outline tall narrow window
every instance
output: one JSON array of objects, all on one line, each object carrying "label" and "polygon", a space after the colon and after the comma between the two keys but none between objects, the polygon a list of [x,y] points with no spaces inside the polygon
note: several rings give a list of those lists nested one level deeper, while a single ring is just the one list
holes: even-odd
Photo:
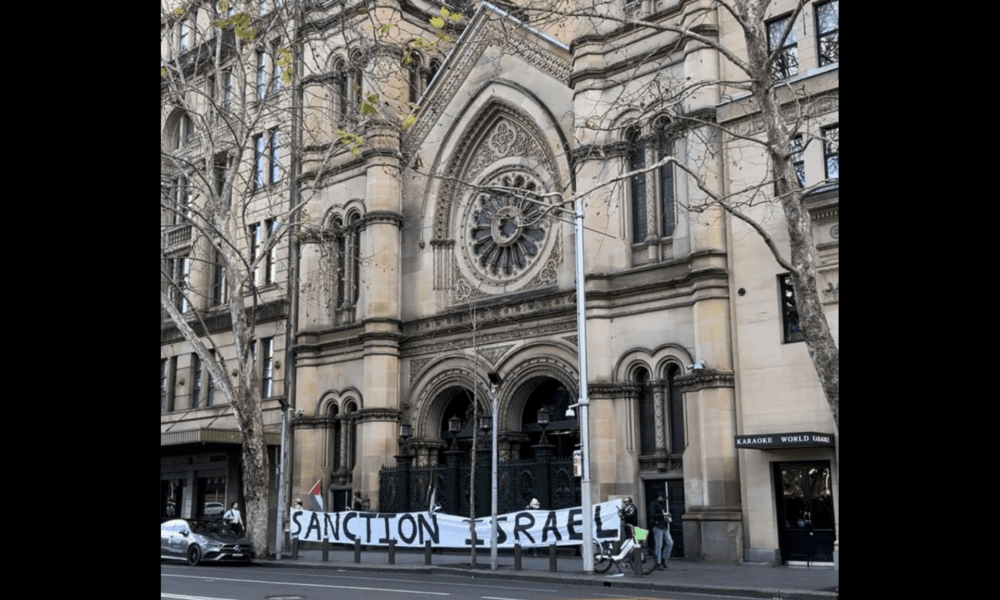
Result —
[{"label": "tall narrow window", "polygon": [[645,173],[641,172],[645,165],[645,149],[638,130],[633,130],[628,139],[627,159],[629,171],[639,171],[630,177],[630,193],[632,232],[633,243],[643,243],[647,237],[647,218]]},{"label": "tall narrow window", "polygon": [[200,357],[196,354],[192,353],[192,385],[191,408],[198,408],[200,400],[202,384],[202,363]]},{"label": "tall narrow window", "polygon": [[187,19],[186,19],[180,23],[180,35],[179,48],[181,53],[188,50],[191,45],[192,37],[192,30]]},{"label": "tall narrow window", "polygon": [[335,308],[343,308],[345,301],[347,254],[346,232],[341,221],[338,218],[335,222],[335,226],[337,230],[336,239],[336,299]]},{"label": "tall narrow window", "polygon": [[832,0],[824,3],[817,4],[815,9],[819,65],[823,66],[839,62],[839,0]]},{"label": "tall narrow window", "polygon": [[[210,371],[208,378],[208,384],[206,398],[206,406],[214,406],[216,401],[217,381]],[[209,350],[214,363],[216,357],[216,352],[213,348]]]},{"label": "tall narrow window", "polygon": [[[791,16],[787,16],[767,22],[768,38],[768,53],[777,53],[772,64],[772,74],[775,80],[779,80],[793,76],[798,73],[797,43],[797,34]],[[782,44],[782,38],[788,29],[788,34]]]},{"label": "tall narrow window", "polygon": [[266,338],[262,340],[262,353],[263,359],[261,385],[261,398],[268,398],[273,396],[273,379],[274,349],[273,338]]},{"label": "tall narrow window", "polygon": [[424,82],[420,72],[421,72],[422,59],[420,54],[416,53],[412,53],[407,56],[408,63],[407,65],[409,80],[409,102],[416,104],[423,90]]},{"label": "tall narrow window", "polygon": [[270,157],[270,183],[275,184],[281,181],[280,148],[280,135],[278,129],[273,129],[269,131],[269,142],[268,142]]},{"label": "tall narrow window", "polygon": [[279,45],[277,42],[272,45],[272,56],[271,60],[272,64],[272,69],[271,78],[273,82],[274,92],[280,92],[282,85],[282,73],[279,61],[280,54],[279,51]]},{"label": "tall narrow window", "polygon": [[[256,223],[250,226],[250,254],[251,264],[255,263],[258,259],[264,240],[264,230],[261,223]],[[261,269],[259,265],[254,268],[253,281],[255,285],[261,285],[260,277]]]},{"label": "tall narrow window", "polygon": [[635,372],[634,383],[640,387],[638,401],[639,405],[640,441],[640,455],[653,455],[656,451],[656,436],[655,432],[656,422],[656,412],[654,391],[649,383],[649,373],[645,368],[640,368]]},{"label": "tall narrow window", "polygon": [[175,399],[175,388],[177,380],[177,357],[175,356],[169,358],[169,365],[167,385],[168,385],[166,401],[166,412],[173,412],[175,409],[174,403]]},{"label": "tall narrow window", "polygon": [[668,413],[670,421],[670,454],[681,454],[686,446],[684,431],[684,411],[682,395],[677,386],[675,380],[680,371],[678,365],[669,365],[667,372],[667,384],[666,397],[668,405]]},{"label": "tall narrow window", "polygon": [[213,266],[212,291],[212,302],[213,306],[219,306],[225,304],[228,300],[228,288],[226,282],[225,272],[223,263],[223,259],[220,252],[216,250]]},{"label": "tall narrow window", "polygon": [[258,51],[256,55],[257,62],[256,67],[257,96],[258,100],[262,100],[266,97],[267,89],[266,54],[262,51]]},{"label": "tall narrow window", "polygon": [[269,219],[265,221],[265,226],[267,230],[267,242],[270,246],[267,256],[265,266],[265,284],[274,283],[276,279],[277,257],[277,244],[275,238],[279,223],[277,219]]},{"label": "tall narrow window", "polygon": [[823,128],[824,151],[825,171],[827,179],[839,179],[839,125]]},{"label": "tall narrow window", "polygon": [[234,77],[232,71],[226,71],[223,75],[224,96],[223,99],[223,109],[227,112],[231,112],[232,108],[234,81]]},{"label": "tall narrow window", "polygon": [[170,294],[177,310],[182,313],[186,313],[190,308],[188,297],[188,292],[190,285],[190,259],[186,256],[167,259],[168,265],[168,273],[171,279],[170,284]]},{"label": "tall narrow window", "polygon": [[351,265],[351,274],[350,287],[348,292],[350,302],[352,306],[356,305],[359,297],[360,267],[360,244],[361,226],[360,217],[355,213],[351,218],[352,248],[350,257]]},{"label": "tall narrow window", "polygon": [[806,187],[806,179],[802,136],[795,136],[790,139],[790,159],[798,182],[801,187]]},{"label": "tall narrow window", "polygon": [[[659,170],[659,203],[661,214],[661,238],[668,238],[673,236],[675,224],[675,214],[674,163],[662,164]],[[665,133],[661,133],[660,138],[659,159],[673,155],[673,140]]]},{"label": "tall narrow window", "polygon": [[167,373],[168,363],[167,359],[161,359],[161,413],[165,413],[167,408],[167,396],[168,392],[167,388],[168,384]]},{"label": "tall narrow window", "polygon": [[253,137],[254,151],[253,184],[255,189],[260,189],[264,187],[265,181],[265,163],[266,161],[265,146],[266,141],[262,133]]},{"label": "tall narrow window", "polygon": [[802,331],[800,326],[798,310],[792,283],[792,279],[790,274],[784,274],[778,276],[783,333],[783,339],[784,343],[798,342],[804,339]]},{"label": "tall narrow window", "polygon": [[335,70],[335,79],[334,83],[337,107],[338,120],[342,123],[346,120],[348,113],[348,96],[349,80],[348,71],[345,62],[342,60],[337,63]]}]

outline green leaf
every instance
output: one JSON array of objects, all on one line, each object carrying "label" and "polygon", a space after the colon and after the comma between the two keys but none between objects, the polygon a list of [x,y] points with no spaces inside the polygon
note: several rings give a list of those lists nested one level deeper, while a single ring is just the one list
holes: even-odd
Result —
[{"label": "green leaf", "polygon": [[173,12],[174,16],[178,17],[179,18],[183,16],[184,14],[184,8],[179,6]]},{"label": "green leaf", "polygon": [[362,102],[360,108],[360,112],[363,114],[372,115],[376,114],[376,110],[374,106],[367,102]]},{"label": "green leaf", "polygon": [[434,17],[430,19],[431,25],[439,29],[443,29],[445,25],[445,20],[439,17]]},{"label": "green leaf", "polygon": [[441,16],[446,18],[449,17],[450,13],[445,7],[440,7],[440,12]]},{"label": "green leaf", "polygon": [[460,13],[452,13],[449,18],[452,22],[457,22],[462,20],[464,16]]},{"label": "green leaf", "polygon": [[383,35],[387,35],[391,29],[392,28],[392,24],[383,24],[380,28],[380,33]]},{"label": "green leaf", "polygon": [[415,123],[417,119],[415,115],[410,115],[402,121],[401,127],[404,132],[409,128]]},{"label": "green leaf", "polygon": [[168,71],[165,67],[161,67],[161,76],[166,76],[168,75]]}]

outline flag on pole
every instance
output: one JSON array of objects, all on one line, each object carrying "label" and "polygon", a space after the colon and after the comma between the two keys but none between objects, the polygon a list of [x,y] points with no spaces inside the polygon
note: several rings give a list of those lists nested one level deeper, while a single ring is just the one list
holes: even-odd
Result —
[{"label": "flag on pole", "polygon": [[436,492],[436,486],[431,488],[429,503],[428,512],[433,515],[436,510],[435,500]]},{"label": "flag on pole", "polygon": [[321,479],[319,479],[309,492],[314,502],[318,507],[320,511],[324,511],[323,503],[322,498],[322,492]]}]

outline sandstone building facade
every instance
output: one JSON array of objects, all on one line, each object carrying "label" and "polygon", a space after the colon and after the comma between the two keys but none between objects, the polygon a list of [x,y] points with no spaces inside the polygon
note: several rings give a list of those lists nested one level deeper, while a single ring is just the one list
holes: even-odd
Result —
[{"label": "sandstone building facade", "polygon": [[[783,273],[756,232],[711,202],[711,196],[768,193],[766,160],[748,139],[758,135],[751,98],[718,82],[736,76],[719,50],[661,25],[682,26],[740,53],[742,37],[727,13],[708,0],[623,0],[606,3],[607,19],[549,18],[514,6],[472,2],[444,4],[464,14],[444,41],[431,23],[443,4],[420,0],[369,3],[315,2],[296,15],[302,45],[297,84],[278,91],[301,110],[299,121],[263,123],[261,154],[290,172],[266,187],[278,199],[296,192],[307,204],[304,229],[276,246],[258,328],[260,376],[270,385],[263,403],[270,444],[278,447],[281,400],[299,413],[291,420],[289,497],[305,497],[319,480],[327,510],[341,509],[357,491],[374,511],[383,495],[381,469],[397,464],[400,423],[413,427],[405,446],[417,468],[444,465],[449,447],[467,451],[473,403],[489,411],[490,371],[500,374],[498,427],[500,461],[530,460],[546,434],[558,459],[572,457],[580,428],[568,411],[586,380],[590,399],[590,462],[593,501],[631,495],[644,513],[659,492],[669,495],[679,553],[694,559],[762,562],[835,561],[838,500],[837,433],[800,335]],[[838,312],[838,77],[836,1],[810,3],[792,19],[794,1],[774,1],[772,27],[795,31],[784,39],[782,79],[809,92],[796,161],[807,185],[824,182],[810,195],[827,316],[836,333]],[[238,462],[226,443],[235,425],[225,406],[206,402],[211,385],[182,337],[165,319],[161,337],[161,510],[196,511],[206,499],[238,497]],[[164,274],[205,292],[196,309],[211,314],[212,264],[175,234],[165,256]],[[588,373],[579,374],[572,197],[583,196]],[[769,202],[749,202],[748,210],[780,244],[788,242],[780,212]],[[404,45],[376,44],[362,34],[367,23],[392,23],[389,38]],[[163,126],[167,141],[184,137],[183,115],[165,110]],[[262,198],[251,221],[266,230],[281,211]],[[420,106],[417,121],[403,132],[390,118],[405,113],[408,101]],[[362,131],[366,141],[353,152],[337,130]],[[270,154],[270,130],[298,150]],[[225,318],[211,331],[225,352]],[[357,108],[375,96],[376,114],[364,116]],[[183,184],[164,176],[171,194],[184,193]],[[543,407],[553,415],[547,430],[537,424]],[[181,23],[172,21],[170,42],[179,44]],[[662,158],[681,159],[698,177]],[[183,230],[168,213],[163,229]],[[418,38],[440,41],[435,45],[412,44]]]}]

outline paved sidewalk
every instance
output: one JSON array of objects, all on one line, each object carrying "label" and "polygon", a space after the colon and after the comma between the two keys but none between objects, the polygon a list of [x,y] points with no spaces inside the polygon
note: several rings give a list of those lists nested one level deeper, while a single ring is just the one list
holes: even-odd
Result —
[{"label": "paved sidewalk", "polygon": [[293,559],[287,551],[280,561],[272,558],[264,563],[267,567],[323,568],[370,571],[435,573],[509,579],[515,577],[537,582],[588,585],[626,589],[688,592],[787,600],[839,600],[839,572],[829,567],[774,567],[759,565],[732,565],[671,559],[669,571],[658,570],[641,578],[635,577],[627,567],[624,575],[619,575],[616,566],[603,575],[584,574],[580,557],[558,555],[556,572],[550,572],[548,555],[542,557],[522,556],[522,570],[514,570],[514,556],[502,553],[498,558],[498,569],[491,572],[489,548],[477,554],[477,567],[471,568],[469,552],[434,553],[431,558],[432,566],[425,566],[424,552],[396,551],[395,564],[389,565],[386,550],[362,552],[360,563],[355,563],[353,549],[331,548],[328,562],[322,562],[322,551],[317,549],[300,550],[298,559]]}]

